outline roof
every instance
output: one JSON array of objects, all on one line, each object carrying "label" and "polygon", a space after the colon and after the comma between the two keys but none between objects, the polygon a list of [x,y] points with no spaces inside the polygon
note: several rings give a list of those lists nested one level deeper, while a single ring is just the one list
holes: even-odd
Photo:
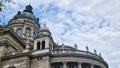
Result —
[{"label": "roof", "polygon": [[23,12],[18,11],[18,12],[14,17],[13,19],[23,18],[27,18],[33,20],[37,23],[39,22],[39,19],[35,17],[35,16],[32,11],[32,9],[33,9],[31,5],[27,5]]},{"label": "roof", "polygon": [[35,15],[29,12],[23,12],[21,13],[20,13],[14,16],[14,18],[27,18],[37,21],[36,17],[34,16]]}]

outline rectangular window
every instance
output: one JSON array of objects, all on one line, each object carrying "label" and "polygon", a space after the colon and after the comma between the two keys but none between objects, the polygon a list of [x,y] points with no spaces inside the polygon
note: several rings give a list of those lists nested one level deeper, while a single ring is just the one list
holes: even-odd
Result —
[{"label": "rectangular window", "polygon": [[10,66],[12,67],[7,67],[10,68],[17,68],[14,66]]}]

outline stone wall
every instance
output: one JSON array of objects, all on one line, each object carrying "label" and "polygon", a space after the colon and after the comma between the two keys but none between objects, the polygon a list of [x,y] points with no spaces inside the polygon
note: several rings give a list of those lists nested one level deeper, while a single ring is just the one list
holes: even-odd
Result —
[{"label": "stone wall", "polygon": [[30,59],[27,57],[21,57],[19,58],[15,58],[2,61],[2,68],[12,67],[13,66],[17,68],[30,68]]},{"label": "stone wall", "polygon": [[46,57],[38,57],[32,60],[31,64],[31,68],[50,68],[50,66],[49,57],[45,56]]}]

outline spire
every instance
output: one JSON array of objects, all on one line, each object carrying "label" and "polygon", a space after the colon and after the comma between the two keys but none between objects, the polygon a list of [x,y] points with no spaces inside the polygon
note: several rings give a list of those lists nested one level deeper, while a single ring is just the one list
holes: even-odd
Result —
[{"label": "spire", "polygon": [[43,22],[43,27],[41,27],[40,32],[41,33],[42,31],[44,36],[45,35],[51,36],[51,33],[49,29],[46,25],[46,22]]}]

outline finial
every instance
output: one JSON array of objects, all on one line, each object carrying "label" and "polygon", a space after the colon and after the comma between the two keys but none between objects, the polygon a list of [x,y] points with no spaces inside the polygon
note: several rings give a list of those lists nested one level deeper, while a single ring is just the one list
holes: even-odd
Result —
[{"label": "finial", "polygon": [[44,20],[44,27],[46,27],[46,22]]},{"label": "finial", "polygon": [[101,53],[99,53],[100,58],[101,57]]},{"label": "finial", "polygon": [[78,47],[76,43],[75,42],[74,46],[77,50],[78,48]]},{"label": "finial", "polygon": [[23,12],[28,12],[33,14],[32,9],[33,9],[31,5],[29,3],[29,6],[28,4]]},{"label": "finial", "polygon": [[89,49],[87,45],[86,47],[86,51],[89,52]]},{"label": "finial", "polygon": [[64,43],[62,43],[62,49],[64,49]]},{"label": "finial", "polygon": [[38,23],[39,22],[39,18],[37,18]]},{"label": "finial", "polygon": [[97,52],[94,48],[94,52],[97,56]]},{"label": "finial", "polygon": [[18,11],[17,15],[20,15],[21,13],[22,12]]}]

